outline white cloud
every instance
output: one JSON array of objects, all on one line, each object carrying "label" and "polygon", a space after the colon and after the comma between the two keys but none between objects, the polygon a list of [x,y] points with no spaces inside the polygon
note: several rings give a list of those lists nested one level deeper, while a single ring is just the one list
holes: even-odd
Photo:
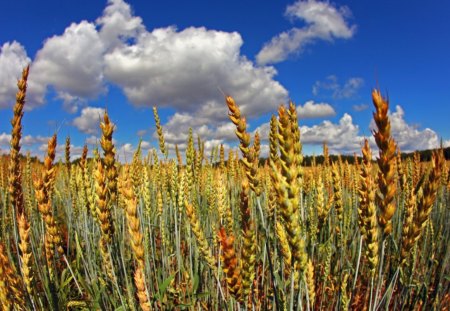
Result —
[{"label": "white cloud", "polygon": [[[47,154],[48,146],[48,142],[39,144],[38,148],[33,148],[29,150],[31,155],[37,157],[41,160],[43,160]],[[65,143],[58,142],[55,152],[55,161],[57,162],[61,160],[65,163]],[[79,146],[71,144],[70,147],[70,160],[72,161],[78,158],[80,158],[83,152],[83,146]],[[88,148],[88,157],[92,156],[92,150]]]},{"label": "white cloud", "polygon": [[142,141],[141,144],[141,149],[144,150],[148,150],[152,148],[152,144],[151,146],[150,142],[146,141]]},{"label": "white cloud", "polygon": [[225,140],[231,140],[236,139],[236,133],[235,135],[236,127],[230,120],[229,122],[227,122],[218,126],[216,130],[216,138],[219,138]]},{"label": "white cloud", "polygon": [[[92,135],[90,136],[85,139],[85,143],[88,145],[94,145],[94,146],[99,144],[100,142],[100,138],[94,135]],[[99,127],[99,122],[98,125]]]},{"label": "white cloud", "polygon": [[57,93],[57,98],[62,100],[63,102],[63,109],[67,112],[71,114],[78,112],[79,108],[86,105],[86,99],[71,95],[68,93],[62,91]]},{"label": "white cloud", "polygon": [[321,95],[329,96],[335,99],[351,98],[355,96],[359,90],[364,84],[364,80],[359,77],[352,77],[347,80],[343,85],[339,82],[338,78],[334,75],[330,75],[323,81],[316,81],[313,87],[312,91],[314,96]]},{"label": "white cloud", "polygon": [[360,112],[368,109],[369,107],[369,105],[365,104],[360,104],[358,105],[354,105],[352,106],[353,110],[358,111],[356,112]]},{"label": "white cloud", "polygon": [[[432,149],[440,146],[440,139],[436,132],[429,128],[426,128],[422,130],[415,126],[407,123],[405,119],[404,120],[405,112],[401,106],[397,105],[394,112],[389,112],[389,117],[391,124],[391,129],[392,135],[396,141],[402,152],[409,152],[417,150]],[[370,126],[371,129],[375,129],[375,124],[372,119]]]},{"label": "white cloud", "polygon": [[[301,138],[302,145],[322,145],[325,141],[328,145],[331,153],[351,153],[360,150],[361,145],[360,145],[363,138],[359,133],[359,129],[358,125],[354,124],[352,118],[349,114],[345,113],[341,118],[338,123],[334,123],[328,120],[325,120],[317,125],[307,126],[306,125],[300,126]],[[265,123],[257,128],[261,135],[262,140],[267,141],[269,135],[270,127],[270,123]]]},{"label": "white cloud", "polygon": [[0,108],[12,107],[15,102],[15,95],[17,91],[17,80],[21,77],[22,69],[32,61],[28,57],[24,47],[20,43],[13,41],[4,43],[0,48]]},{"label": "white cloud", "polygon": [[288,6],[285,13],[287,17],[304,21],[306,25],[301,28],[293,28],[276,36],[268,44],[267,42],[256,57],[258,64],[266,64],[280,62],[285,60],[292,54],[302,52],[306,45],[311,44],[320,39],[332,42],[335,39],[348,39],[352,37],[356,30],[356,25],[350,26],[345,19],[351,14],[349,9],[345,6],[338,8],[327,2],[312,0],[304,1],[300,0],[292,5]]},{"label": "white cloud", "polygon": [[139,33],[143,32],[145,28],[142,23],[142,18],[133,16],[130,5],[121,0],[108,0],[108,5],[105,9],[102,16],[96,20],[96,24],[101,27],[99,34],[102,41],[109,48],[114,48],[131,38],[135,38]]},{"label": "white cloud", "polygon": [[27,135],[22,138],[22,143],[24,146],[27,145],[31,145],[38,144],[47,143],[48,141],[51,137],[43,136],[39,135],[35,136],[29,135]]},{"label": "white cloud", "polygon": [[333,107],[330,105],[326,103],[315,103],[315,102],[311,100],[306,102],[303,106],[301,105],[300,104],[297,108],[298,118],[300,119],[319,118],[323,118],[327,117],[334,116],[336,113]]},{"label": "white cloud", "polygon": [[[304,125],[300,127],[301,137],[301,142],[306,145],[321,145],[324,141],[329,145],[330,152],[350,154],[354,152],[360,153],[364,138],[368,138],[374,154],[378,153],[373,136],[368,130],[361,133],[359,126],[353,122],[353,118],[349,114],[345,113],[340,119],[337,124],[327,120],[315,125],[309,126]],[[402,152],[411,152],[416,150],[433,149],[440,146],[440,140],[438,135],[433,130],[428,128],[422,129],[407,123],[404,117],[404,111],[400,106],[396,106],[396,110],[389,114],[392,134]],[[267,141],[269,135],[270,127],[269,123],[264,123],[257,128],[260,134],[262,140]],[[369,126],[370,131],[376,128],[373,119]],[[450,139],[443,142],[444,146],[450,146]]]},{"label": "white cloud", "polygon": [[129,100],[135,104],[149,106],[153,105],[173,107],[182,112],[196,112],[212,118],[226,119],[226,107],[223,96],[218,88],[233,96],[240,104],[243,112],[250,116],[257,115],[273,110],[280,101],[285,101],[288,92],[277,82],[272,79],[276,73],[274,67],[257,67],[239,53],[244,40],[238,34],[192,27],[179,31],[172,27],[156,29],[151,32],[142,33],[136,40],[136,45],[124,45],[105,55],[105,76],[111,81],[122,87]]},{"label": "white cloud", "polygon": [[[46,40],[42,49],[38,52],[30,70],[30,92],[35,92],[43,97],[47,88],[53,86],[61,98],[93,98],[100,94],[104,89],[103,80],[103,54],[105,50],[94,23],[83,21],[77,24],[74,23],[67,27],[62,35],[56,35]],[[43,98],[41,98],[36,104],[43,102]]]},{"label": "white cloud", "polygon": [[140,129],[142,130],[138,130],[136,134],[138,135],[136,136],[142,137],[146,135],[148,130],[146,129]]},{"label": "white cloud", "polygon": [[[22,137],[21,144],[21,154],[26,155],[29,151],[31,156],[35,156],[42,160],[43,160],[46,154],[48,146],[48,142],[51,137],[39,135],[35,136],[31,135],[26,135]],[[9,147],[10,143],[11,135],[6,133],[0,133],[0,150],[4,149],[4,153],[9,153]],[[59,161],[59,159],[64,159],[65,155],[65,144],[58,144],[56,151],[56,161]],[[74,159],[81,156],[82,148],[77,146],[71,145],[71,158]]]},{"label": "white cloud", "polygon": [[[160,28],[150,31],[146,30],[141,18],[133,15],[130,5],[121,0],[109,0],[104,12],[95,22],[83,21],[69,25],[63,33],[47,39],[42,47],[37,53],[30,70],[29,91],[33,99],[31,106],[36,106],[44,103],[47,90],[51,87],[56,93],[57,98],[63,100],[66,111],[73,113],[85,105],[85,101],[94,98],[106,91],[108,83],[113,83],[123,90],[129,101],[135,105],[146,106],[154,105],[171,107],[180,112],[187,112],[206,117],[210,120],[225,120],[227,110],[221,90],[233,96],[247,116],[256,116],[276,109],[277,104],[286,100],[289,93],[280,83],[274,80],[277,71],[271,66],[257,66],[241,54],[242,38],[239,33],[210,30],[203,27],[178,30],[174,27]],[[19,55],[19,60],[26,59],[26,52],[21,46],[13,55]],[[20,66],[14,66],[14,76],[20,74],[17,70]],[[16,87],[12,84],[11,88],[13,95]],[[4,66],[0,66],[1,73]]]},{"label": "white cloud", "polygon": [[0,134],[0,145],[6,146],[10,146],[11,135],[4,132]]},{"label": "white cloud", "polygon": [[[74,114],[84,103],[86,99],[91,99],[106,91],[103,68],[105,53],[131,38],[144,29],[141,18],[132,16],[130,6],[121,0],[110,0],[102,16],[97,19],[96,23],[85,21],[73,23],[65,29],[64,34],[52,36],[46,40],[42,48],[38,51],[30,69],[29,84],[29,108],[41,105],[45,102],[45,96],[49,86],[55,90],[58,98],[63,100],[65,110]],[[5,93],[9,96],[13,96],[16,90],[15,80],[20,74],[20,70],[25,64],[30,62],[23,47],[14,41],[11,45],[5,44],[2,49],[5,64],[0,61],[0,85],[9,85]],[[0,88],[0,102],[4,105],[3,90]],[[3,83],[3,76],[8,78],[9,83]]]},{"label": "white cloud", "polygon": [[130,143],[125,143],[119,147],[116,154],[122,162],[123,163],[131,162],[133,155],[137,147],[135,147]]},{"label": "white cloud", "polygon": [[314,125],[310,127],[306,126],[301,126],[300,130],[301,132],[301,139],[304,144],[308,144],[319,145],[325,142],[328,144],[331,151],[343,153],[347,153],[359,150],[363,137],[359,136],[359,126],[353,123],[353,119],[349,114],[345,113],[341,118],[337,124],[327,120],[317,125]]},{"label": "white cloud", "polygon": [[[28,135],[26,135],[22,137],[21,141],[21,145],[24,146],[31,146],[36,144],[40,144],[47,143],[50,138],[50,137],[38,135],[36,136]],[[0,134],[0,145],[6,146],[10,146],[11,135],[7,133],[4,132]]]},{"label": "white cloud", "polygon": [[[189,128],[192,128],[195,141],[195,143],[198,135],[201,139],[201,140],[208,144],[208,146],[217,145],[226,141],[233,143],[238,141],[235,133],[236,127],[230,120],[221,121],[213,124],[207,117],[198,117],[192,114],[184,113],[175,113],[174,115],[170,116],[167,122],[162,125],[165,141],[172,146],[185,144],[188,140]],[[153,137],[156,141],[158,137],[155,130]],[[247,129],[250,131],[251,127],[249,123]]]},{"label": "white cloud", "polygon": [[90,134],[94,134],[98,133],[101,120],[103,120],[103,116],[106,109],[101,108],[91,107],[82,108],[81,115],[75,118],[72,123],[77,129],[85,133]]}]

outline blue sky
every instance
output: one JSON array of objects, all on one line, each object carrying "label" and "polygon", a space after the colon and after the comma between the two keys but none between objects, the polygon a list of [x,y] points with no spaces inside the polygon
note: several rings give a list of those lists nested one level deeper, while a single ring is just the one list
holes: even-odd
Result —
[{"label": "blue sky", "polygon": [[389,95],[393,133],[403,151],[436,147],[441,138],[450,145],[450,130],[447,124],[450,113],[450,2],[437,0],[429,4],[416,1],[296,1],[127,1],[82,1],[3,1],[0,21],[0,152],[8,152],[11,111],[16,90],[15,83],[23,66],[31,62],[29,93],[25,117],[23,149],[41,156],[47,139],[57,130],[61,146],[68,134],[72,138],[74,156],[79,155],[84,142],[91,147],[99,137],[98,121],[105,107],[117,128],[114,136],[121,159],[129,159],[141,136],[146,149],[157,147],[151,106],[158,107],[169,146],[179,145],[183,150],[189,126],[201,136],[208,149],[223,142],[226,147],[234,147],[236,143],[231,122],[227,120],[222,91],[234,97],[246,115],[252,132],[257,129],[266,138],[268,120],[279,104],[290,99],[297,103],[305,153],[320,153],[322,141],[327,141],[332,152],[351,153],[359,150],[362,138],[370,136],[372,88],[379,86],[383,93]]}]

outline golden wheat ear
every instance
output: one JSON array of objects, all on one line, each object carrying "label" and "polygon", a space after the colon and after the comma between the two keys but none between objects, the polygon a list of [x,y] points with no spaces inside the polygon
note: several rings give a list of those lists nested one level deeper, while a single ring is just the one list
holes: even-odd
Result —
[{"label": "golden wheat ear", "polygon": [[226,281],[228,289],[230,293],[237,301],[241,302],[243,301],[242,292],[242,281],[240,267],[236,254],[234,244],[234,238],[233,234],[227,234],[224,227],[222,227],[219,232],[219,236],[222,253],[221,257],[223,265],[223,270],[226,276]]},{"label": "golden wheat ear", "polygon": [[378,187],[380,191],[377,194],[376,201],[379,208],[378,222],[383,231],[384,235],[389,235],[392,231],[392,225],[391,221],[396,209],[396,205],[394,199],[397,191],[397,187],[395,179],[396,144],[391,134],[391,124],[388,116],[389,104],[388,100],[382,96],[379,90],[373,90],[372,95],[373,103],[376,109],[373,116],[377,128],[373,133],[377,145],[379,149],[378,165],[379,169],[378,176]]},{"label": "golden wheat ear", "polygon": [[21,176],[22,176],[19,155],[20,155],[22,131],[22,120],[27,88],[27,83],[29,71],[29,65],[23,69],[21,79],[17,82],[18,90],[16,94],[16,101],[13,110],[13,117],[11,121],[12,129],[11,134],[10,147],[9,180],[9,190],[11,202],[11,206],[15,209],[16,215],[20,215],[23,211],[24,207],[24,201]]},{"label": "golden wheat ear", "polygon": [[359,222],[361,233],[365,237],[367,244],[367,250],[366,255],[369,265],[370,272],[372,276],[375,274],[379,259],[378,257],[379,239],[375,201],[375,187],[372,172],[372,155],[368,140],[366,138],[362,149],[363,159],[360,175],[359,191],[360,197],[360,203],[358,208]]}]

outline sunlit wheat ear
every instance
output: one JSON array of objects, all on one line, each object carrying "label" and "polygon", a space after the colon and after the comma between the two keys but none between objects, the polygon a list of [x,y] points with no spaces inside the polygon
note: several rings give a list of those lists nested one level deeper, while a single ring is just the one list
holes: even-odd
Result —
[{"label": "sunlit wheat ear", "polygon": [[325,188],[323,180],[321,176],[319,175],[317,182],[317,201],[316,206],[317,204],[318,223],[318,227],[319,231],[322,226],[323,226],[327,219],[335,197],[333,193],[329,193],[329,197],[327,201],[326,202],[324,197],[325,193]]},{"label": "sunlit wheat ear", "polygon": [[396,210],[396,206],[394,199],[397,189],[395,178],[396,144],[391,134],[391,125],[388,115],[389,105],[388,100],[382,97],[379,90],[374,90],[371,94],[376,111],[372,114],[377,128],[373,133],[377,145],[379,149],[378,166],[379,166],[378,177],[378,184],[379,192],[377,192],[376,202],[379,208],[378,222],[383,231],[384,235],[389,235],[392,230],[392,225],[391,220]]},{"label": "sunlit wheat ear", "polygon": [[167,158],[168,154],[168,150],[166,149],[164,136],[163,134],[163,130],[161,125],[160,120],[156,106],[153,107],[153,111],[156,127],[157,132],[159,141],[159,145],[161,153]]},{"label": "sunlit wheat ear", "polygon": [[19,216],[18,223],[18,229],[20,240],[19,246],[21,253],[21,259],[22,263],[21,267],[24,285],[28,293],[32,295],[33,289],[33,277],[34,273],[33,268],[33,254],[31,249],[30,230],[30,225],[24,213]]},{"label": "sunlit wheat ear", "polygon": [[255,135],[255,141],[254,146],[250,147],[250,135],[247,131],[247,124],[246,119],[242,116],[239,108],[231,96],[226,96],[226,102],[229,109],[229,117],[230,119],[236,127],[235,133],[238,138],[240,142],[239,147],[241,151],[243,156],[242,163],[243,163],[246,175],[250,183],[252,189],[258,196],[261,191],[259,188],[258,172],[259,140],[259,135],[257,132]]},{"label": "sunlit wheat ear", "polygon": [[21,147],[20,143],[22,135],[22,119],[24,112],[23,112],[25,101],[27,86],[27,82],[29,70],[29,65],[23,70],[21,79],[17,82],[18,90],[16,97],[16,101],[13,110],[13,117],[11,121],[12,128],[10,144],[11,146],[10,151],[9,174],[9,189],[11,205],[15,210],[17,215],[22,213],[24,206],[24,200],[22,186],[22,181],[21,179],[22,175],[19,156]]},{"label": "sunlit wheat ear", "polygon": [[279,117],[278,136],[280,152],[279,165],[271,164],[271,170],[273,186],[276,190],[279,210],[280,214],[283,219],[285,228],[288,238],[294,264],[294,269],[302,273],[306,267],[307,259],[307,255],[305,251],[305,246],[299,225],[300,221],[299,212],[299,205],[300,189],[298,179],[300,169],[298,161],[299,157],[296,155],[293,141],[294,136],[292,130],[296,126],[292,124],[285,107],[281,106],[279,109]]},{"label": "sunlit wheat ear", "polygon": [[[16,101],[13,110],[13,117],[11,121],[12,127],[10,145],[11,145],[9,167],[9,185],[8,189],[10,195],[11,205],[15,212],[19,236],[20,259],[23,264],[20,265],[26,290],[30,294],[32,290],[33,273],[32,268],[33,261],[30,240],[30,225],[24,207],[24,197],[22,183],[22,170],[20,164],[20,157],[19,157],[21,146],[23,109],[24,109],[27,87],[27,82],[29,71],[29,66],[23,69],[21,79],[17,82],[18,90],[16,97]],[[29,155],[27,158],[27,168],[29,168]],[[31,176],[30,172],[27,172],[27,176]]]},{"label": "sunlit wheat ear", "polygon": [[305,272],[305,276],[306,280],[307,288],[310,304],[313,309],[314,306],[316,297],[315,284],[315,271],[313,262],[309,259],[308,258],[307,266]]},{"label": "sunlit wheat ear", "polygon": [[133,190],[137,197],[140,197],[141,191],[142,180],[143,174],[143,166],[141,160],[142,153],[141,146],[142,141],[140,140],[137,148],[133,155],[133,157],[131,165],[131,178],[132,182]]},{"label": "sunlit wheat ear", "polygon": [[45,223],[45,251],[50,277],[54,278],[53,261],[55,253],[55,247],[57,247],[58,251],[61,255],[64,253],[61,243],[61,235],[56,222],[53,212],[51,195],[53,191],[53,187],[55,182],[55,168],[53,163],[55,158],[56,146],[57,137],[55,133],[48,142],[47,154],[44,160],[44,171],[42,174],[42,178],[35,181],[35,192],[38,205],[38,209]]},{"label": "sunlit wheat ear", "polygon": [[143,269],[140,267],[138,267],[135,272],[134,277],[135,284],[136,288],[136,294],[138,298],[140,306],[143,311],[148,311],[152,310],[148,296],[145,284],[145,275]]},{"label": "sunlit wheat ear", "polygon": [[405,172],[404,164],[402,160],[400,148],[398,148],[397,153],[396,162],[397,174],[398,184],[400,185],[400,189],[402,193],[405,189],[407,181],[407,176]]},{"label": "sunlit wheat ear", "polygon": [[178,144],[175,145],[175,149],[177,160],[178,168],[179,172],[183,167],[183,162],[181,154],[178,147]]},{"label": "sunlit wheat ear", "polygon": [[361,167],[359,188],[360,200],[360,204],[358,209],[360,229],[367,242],[367,257],[371,274],[374,275],[378,262],[378,231],[375,201],[375,187],[372,172],[372,155],[368,140],[366,139],[362,148],[363,160]]},{"label": "sunlit wheat ear", "polygon": [[278,242],[278,247],[283,259],[284,269],[284,275],[286,279],[289,278],[291,271],[292,256],[287,236],[284,227],[281,223],[282,222],[277,221],[275,224],[276,233]]},{"label": "sunlit wheat ear", "polygon": [[420,199],[418,203],[418,211],[417,216],[415,219],[415,231],[422,230],[425,226],[429,219],[436,197],[440,183],[440,180],[443,169],[445,159],[443,153],[443,149],[433,151],[431,163],[432,164],[431,171],[428,178],[428,182],[424,186],[423,195]]},{"label": "sunlit wheat ear", "polygon": [[227,234],[224,228],[222,227],[219,232],[219,235],[222,253],[222,258],[223,270],[225,274],[226,279],[227,287],[231,295],[238,301],[242,301],[242,282],[240,269],[237,258],[235,250],[234,241],[235,240],[233,234]]},{"label": "sunlit wheat ear", "polygon": [[242,292],[244,297],[247,297],[250,293],[252,283],[255,276],[255,267],[257,246],[255,226],[254,222],[251,219],[251,207],[249,204],[249,185],[248,181],[244,179],[242,183],[242,189],[240,197],[240,206],[242,223],[241,224],[243,236],[243,243],[241,251],[241,265],[242,287]]},{"label": "sunlit wheat ear", "polygon": [[65,163],[68,175],[68,179],[70,180],[71,173],[71,169],[70,152],[70,145],[71,143],[69,135],[66,139],[65,146]]},{"label": "sunlit wheat ear", "polygon": [[109,116],[106,110],[103,117],[103,122],[100,123],[100,127],[102,131],[102,136],[100,140],[100,143],[103,150],[103,163],[105,167],[106,174],[107,180],[108,194],[109,192],[111,202],[115,203],[117,196],[117,185],[118,173],[117,166],[115,158],[115,149],[112,136],[114,131],[114,126],[110,120]]},{"label": "sunlit wheat ear", "polygon": [[221,171],[224,172],[225,168],[225,152],[223,144],[221,144],[220,147],[220,154],[219,159],[220,157],[219,166]]},{"label": "sunlit wheat ear", "polygon": [[405,209],[403,221],[402,226],[402,242],[400,256],[400,264],[403,265],[406,263],[406,259],[410,256],[410,252],[414,244],[414,236],[413,238],[414,230],[414,213],[417,212],[417,203],[416,194],[413,188],[412,181],[406,183],[403,190],[405,191]]},{"label": "sunlit wheat ear", "polygon": [[348,273],[344,273],[344,275],[343,275],[340,287],[341,294],[340,298],[340,302],[344,310],[346,310],[348,309],[351,297],[348,296],[347,289],[348,279],[349,275]]},{"label": "sunlit wheat ear", "polygon": [[414,163],[413,170],[413,184],[414,188],[417,186],[422,176],[421,167],[421,156],[419,152],[417,151],[415,151],[413,155],[413,165]]},{"label": "sunlit wheat ear", "polygon": [[323,150],[324,162],[324,166],[329,166],[330,164],[329,154],[329,150],[328,146],[326,142],[324,142],[323,145]]},{"label": "sunlit wheat ear", "polygon": [[291,125],[293,148],[296,159],[298,174],[297,178],[301,184],[301,178],[303,174],[303,170],[301,166],[303,161],[302,146],[300,138],[300,131],[298,123],[297,111],[295,103],[290,100],[289,105],[288,113]]},{"label": "sunlit wheat ear", "polygon": [[[419,198],[417,202],[417,207],[414,211],[412,218],[413,221],[406,231],[408,236],[403,236],[401,256],[401,263],[404,264],[409,252],[424,232],[430,216],[436,197],[441,180],[441,176],[445,160],[442,149],[433,151],[431,165],[432,163],[431,171],[426,182],[423,187],[423,193]],[[416,198],[414,197],[408,200],[407,211],[406,215],[407,219],[411,217],[409,209],[414,207],[410,207],[409,204],[414,204]]]},{"label": "sunlit wheat ear", "polygon": [[336,213],[339,221],[342,222],[343,218],[343,208],[342,187],[342,181],[341,176],[339,172],[337,164],[333,163],[332,166],[332,172],[334,200]]},{"label": "sunlit wheat ear", "polygon": [[1,302],[6,310],[11,309],[15,306],[23,306],[25,302],[24,297],[24,293],[22,290],[22,285],[17,273],[14,269],[9,258],[7,254],[5,245],[1,241],[0,246],[0,294]]},{"label": "sunlit wheat ear", "polygon": [[110,208],[108,207],[107,200],[107,192],[108,190],[106,184],[106,174],[101,160],[97,160],[96,167],[94,172],[95,182],[95,186],[97,197],[96,213],[96,217],[99,222],[101,230],[102,237],[107,244],[110,244],[114,231],[114,230]]},{"label": "sunlit wheat ear", "polygon": [[86,209],[91,215],[95,220],[97,217],[95,203],[96,200],[95,195],[95,190],[91,191],[90,173],[88,167],[87,159],[88,149],[87,145],[84,145],[82,153],[79,164],[80,169],[81,173],[81,187],[83,202]]},{"label": "sunlit wheat ear", "polygon": [[226,216],[227,203],[226,196],[227,195],[226,190],[224,183],[225,181],[222,169],[219,169],[216,174],[215,180],[213,182],[214,190],[216,194],[217,200],[217,211],[219,216],[219,220],[222,224],[225,220]]},{"label": "sunlit wheat ear", "polygon": [[215,271],[216,269],[216,263],[214,258],[213,258],[211,250],[206,239],[198,217],[196,212],[193,206],[186,201],[185,200],[184,206],[185,204],[186,213],[193,232],[196,238],[199,250],[201,254],[211,268]]},{"label": "sunlit wheat ear", "polygon": [[99,250],[102,258],[102,262],[104,270],[105,270],[106,274],[111,281],[116,282],[115,274],[114,273],[114,269],[110,254],[108,247],[109,244],[111,243],[107,241],[107,236],[103,235],[102,234],[99,240]]},{"label": "sunlit wheat ear", "polygon": [[126,215],[128,230],[130,236],[131,244],[133,255],[137,262],[139,267],[144,269],[145,265],[144,256],[145,252],[143,244],[143,236],[141,232],[141,222],[138,213],[137,199],[133,191],[133,189],[129,174],[126,170],[124,173],[124,186],[125,187],[121,188],[122,194],[125,199],[126,207]]},{"label": "sunlit wheat ear", "polygon": [[147,217],[149,217],[152,210],[151,197],[150,183],[151,185],[149,174],[147,167],[143,167],[143,177],[142,192],[145,208],[145,213]]}]

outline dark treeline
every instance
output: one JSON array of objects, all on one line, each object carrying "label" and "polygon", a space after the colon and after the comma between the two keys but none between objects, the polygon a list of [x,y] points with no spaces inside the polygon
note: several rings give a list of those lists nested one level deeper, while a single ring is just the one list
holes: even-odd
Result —
[{"label": "dark treeline", "polygon": [[[304,155],[303,165],[307,167],[312,166],[314,161],[316,165],[320,165],[324,163],[324,155]],[[340,155],[342,156],[334,155],[329,155],[330,162],[335,162],[339,161],[339,156],[343,162],[347,162],[350,164],[354,164],[355,160],[355,155]],[[431,156],[434,149],[429,149],[427,150],[423,150],[417,151],[420,156],[420,160],[424,162],[431,160]],[[413,158],[415,152],[411,152],[409,153],[401,153],[402,160],[403,159]],[[448,147],[443,149],[445,158],[446,160],[450,160],[450,147]],[[260,158],[260,164],[264,164],[267,158]],[[357,154],[358,161],[361,162],[362,158]],[[377,152],[373,152],[374,155],[377,156]]]},{"label": "dark treeline", "polygon": [[[308,167],[313,165],[311,164],[315,161],[316,165],[321,165],[324,161],[324,155],[304,155],[303,165]],[[334,155],[330,155],[329,158],[331,162],[337,162],[340,157],[343,162],[347,162],[350,164],[354,164],[355,160],[355,155],[340,155],[342,156]],[[420,155],[420,160],[425,162],[431,160],[431,156],[434,149],[429,149],[427,150],[423,150],[417,151]],[[450,147],[448,147],[443,149],[445,158],[446,160],[450,160]],[[414,151],[409,153],[402,153],[401,155],[402,159],[406,159],[414,157]],[[35,156],[31,156],[31,162],[43,162]],[[264,163],[269,159],[265,158],[260,158],[260,165],[264,165]],[[73,159],[72,164],[79,164],[81,158],[78,158],[74,160]],[[25,161],[26,158],[27,157],[21,154],[20,157],[21,161]],[[358,154],[358,161],[361,162],[361,158]],[[9,155],[2,155],[2,157],[9,157]],[[88,162],[93,159],[88,158]],[[375,157],[377,155],[374,151]]]}]

